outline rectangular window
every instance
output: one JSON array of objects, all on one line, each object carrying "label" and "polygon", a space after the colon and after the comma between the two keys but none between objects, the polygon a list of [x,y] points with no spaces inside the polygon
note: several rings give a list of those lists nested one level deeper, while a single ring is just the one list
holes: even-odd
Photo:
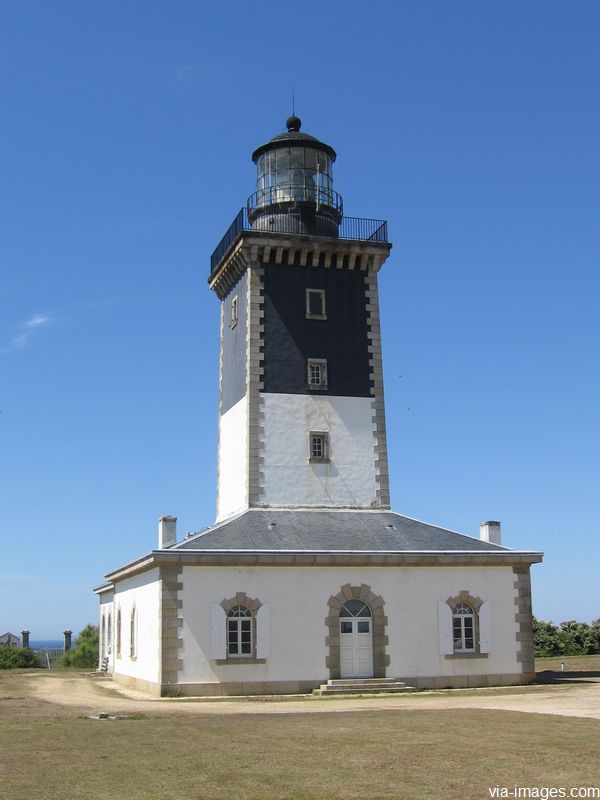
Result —
[{"label": "rectangular window", "polygon": [[464,623],[464,649],[468,651],[474,650],[474,633],[473,618],[465,618]]},{"label": "rectangular window", "polygon": [[242,655],[251,655],[252,651],[252,642],[251,625],[252,623],[250,619],[241,620],[241,651]]},{"label": "rectangular window", "polygon": [[327,361],[323,359],[307,359],[307,381],[309,389],[318,390],[326,390],[328,385],[327,374]]},{"label": "rectangular window", "polygon": [[229,657],[251,657],[253,650],[252,618],[239,618],[228,618],[227,623],[227,651]]},{"label": "rectangular window", "polygon": [[453,623],[453,635],[454,649],[455,651],[463,649],[462,631],[462,627],[460,618],[454,616]]},{"label": "rectangular window", "polygon": [[327,319],[326,312],[326,307],[325,290],[319,289],[310,289],[306,289],[306,319],[318,319],[323,320]]},{"label": "rectangular window", "polygon": [[238,637],[239,639],[238,620],[228,620],[228,647],[230,655],[238,655],[239,649],[238,650],[239,644]]},{"label": "rectangular window", "polygon": [[453,624],[453,631],[454,653],[461,653],[476,652],[476,617],[471,607],[461,602],[454,610],[452,622]]},{"label": "rectangular window", "polygon": [[310,432],[309,437],[309,462],[329,462],[329,438],[327,432]]},{"label": "rectangular window", "polygon": [[238,296],[236,295],[232,298],[231,303],[230,328],[234,328],[237,324],[238,320]]}]

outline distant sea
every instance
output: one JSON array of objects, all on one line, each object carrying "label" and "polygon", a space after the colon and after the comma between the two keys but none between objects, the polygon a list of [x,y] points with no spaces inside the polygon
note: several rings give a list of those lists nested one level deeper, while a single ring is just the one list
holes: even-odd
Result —
[{"label": "distant sea", "polygon": [[30,649],[62,649],[64,645],[64,640],[30,640]]}]

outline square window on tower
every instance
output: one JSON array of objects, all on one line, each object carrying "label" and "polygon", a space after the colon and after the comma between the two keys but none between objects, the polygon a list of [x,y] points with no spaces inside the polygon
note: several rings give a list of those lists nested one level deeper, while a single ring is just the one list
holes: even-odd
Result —
[{"label": "square window on tower", "polygon": [[309,434],[309,461],[313,463],[326,463],[330,461],[329,454],[329,435],[325,432],[311,431]]},{"label": "square window on tower", "polygon": [[308,388],[314,390],[326,390],[328,386],[327,373],[327,361],[324,359],[307,359],[307,378]]},{"label": "square window on tower", "polygon": [[230,327],[233,328],[237,325],[238,319],[238,295],[236,295],[231,299],[230,318]]},{"label": "square window on tower", "polygon": [[319,289],[312,289],[308,288],[306,291],[306,318],[323,320],[327,319],[326,312],[325,290]]}]

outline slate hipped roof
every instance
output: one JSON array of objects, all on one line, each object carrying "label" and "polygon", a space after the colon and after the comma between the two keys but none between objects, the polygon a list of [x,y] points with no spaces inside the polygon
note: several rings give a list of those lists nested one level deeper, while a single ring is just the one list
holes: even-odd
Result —
[{"label": "slate hipped roof", "polygon": [[452,552],[508,552],[506,548],[472,537],[422,522],[389,511],[365,511],[266,509],[252,509],[195,534],[173,546],[168,550],[226,550],[386,552],[419,551]]}]

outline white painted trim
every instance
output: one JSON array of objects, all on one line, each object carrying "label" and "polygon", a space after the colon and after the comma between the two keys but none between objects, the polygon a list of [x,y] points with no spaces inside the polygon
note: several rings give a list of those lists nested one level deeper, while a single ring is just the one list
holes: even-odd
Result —
[{"label": "white painted trim", "polygon": [[479,621],[479,653],[490,653],[492,648],[492,629],[491,608],[491,604],[489,600],[487,600],[482,603],[478,613]]},{"label": "white painted trim", "polygon": [[256,614],[256,658],[261,659],[267,659],[270,655],[270,605],[267,603],[260,606]]},{"label": "white painted trim", "polygon": [[219,417],[218,472],[218,497],[217,520],[221,521],[247,508],[248,454],[248,398],[244,396],[224,414]]},{"label": "white painted trim", "polygon": [[210,634],[211,658],[216,659],[226,659],[226,614],[220,603],[210,603]]},{"label": "white painted trim", "polygon": [[[269,507],[372,508],[377,504],[372,398],[368,397],[346,397],[325,395],[262,393],[264,445],[261,451],[262,494],[260,502]],[[329,461],[311,462],[307,450],[308,435],[311,431],[315,433],[327,432],[329,439]]]},{"label": "white painted trim", "polygon": [[439,653],[442,655],[454,654],[454,649],[452,631],[452,610],[446,601],[438,601],[438,631]]}]

